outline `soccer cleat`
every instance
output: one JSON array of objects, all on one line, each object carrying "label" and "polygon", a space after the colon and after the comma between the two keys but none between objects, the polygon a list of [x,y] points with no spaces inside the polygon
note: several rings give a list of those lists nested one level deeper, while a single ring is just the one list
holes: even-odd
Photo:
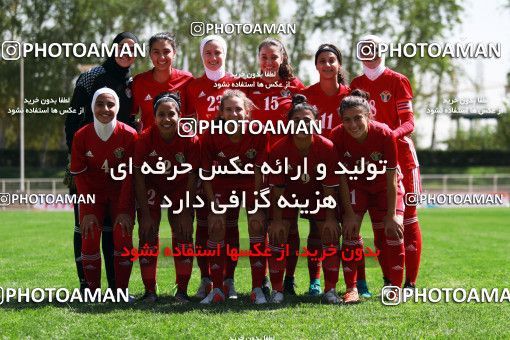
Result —
[{"label": "soccer cleat", "polygon": [[224,302],[225,300],[225,296],[221,289],[217,288],[215,288],[201,301],[199,302],[202,304],[208,304]]},{"label": "soccer cleat", "polygon": [[372,294],[369,290],[367,284],[365,280],[358,280],[357,283],[357,289],[359,293],[360,297],[367,298],[371,298],[372,296]]},{"label": "soccer cleat", "polygon": [[343,298],[343,302],[346,304],[354,304],[360,302],[359,294],[358,293],[357,289],[353,288],[355,289],[348,289],[344,295]]},{"label": "soccer cleat", "polygon": [[343,301],[341,299],[339,296],[338,296],[334,288],[332,288],[322,296],[322,301],[327,304],[338,304]]},{"label": "soccer cleat", "polygon": [[195,296],[198,298],[204,299],[210,292],[212,289],[212,285],[213,287],[212,281],[207,277],[203,277],[202,279],[201,277],[201,282],[199,287]]},{"label": "soccer cleat", "polygon": [[271,293],[270,282],[269,278],[266,275],[263,280],[262,286],[261,288],[267,300],[269,301],[271,297]]},{"label": "soccer cleat", "polygon": [[141,301],[144,303],[153,303],[157,302],[158,298],[156,293],[154,292],[150,292],[146,291],[144,295],[141,297]]},{"label": "soccer cleat", "polygon": [[320,279],[315,279],[310,282],[310,284],[308,294],[308,295],[313,296],[319,296],[322,294],[322,290],[321,286]]},{"label": "soccer cleat", "polygon": [[224,280],[223,285],[223,290],[225,294],[225,296],[229,299],[237,299],[238,297],[237,291],[235,290],[234,279],[231,278],[229,279]]},{"label": "soccer cleat", "polygon": [[260,287],[258,287],[253,289],[250,298],[251,298],[251,302],[255,304],[264,304],[268,303],[267,299],[266,299],[265,295]]},{"label": "soccer cleat", "polygon": [[414,284],[412,284],[408,282],[406,282],[404,286],[404,288],[406,288],[415,289],[416,287],[416,285]]},{"label": "soccer cleat", "polygon": [[187,303],[191,302],[191,301],[187,293],[182,291],[180,291],[178,290],[174,296],[177,301],[177,302],[182,303]]},{"label": "soccer cleat", "polygon": [[273,291],[271,295],[271,297],[270,302],[274,304],[279,304],[283,302],[284,300],[284,294],[281,292],[277,291]]},{"label": "soccer cleat", "polygon": [[296,286],[294,277],[285,277],[284,282],[284,293],[287,294],[294,296],[296,296],[297,295],[295,289]]}]

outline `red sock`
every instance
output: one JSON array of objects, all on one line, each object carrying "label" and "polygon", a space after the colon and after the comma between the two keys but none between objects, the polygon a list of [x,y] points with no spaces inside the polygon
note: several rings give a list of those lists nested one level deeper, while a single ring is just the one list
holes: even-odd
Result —
[{"label": "red sock", "polygon": [[[237,219],[233,220],[226,220],[226,227],[225,244],[229,245],[230,249],[235,249],[239,250],[239,232],[238,223]],[[227,256],[226,259],[224,278],[234,278],[235,271],[238,261],[239,260],[233,260],[231,256]]]},{"label": "red sock", "polygon": [[339,274],[340,260],[339,245],[338,240],[336,243],[325,245],[327,244],[323,244],[323,253],[327,249],[332,247],[336,250],[333,255],[326,257],[323,261],[323,266],[325,285],[325,293],[334,288],[335,288],[338,281]]},{"label": "red sock", "polygon": [[308,257],[307,259],[310,282],[316,279],[320,279],[321,269],[321,263],[318,259],[322,256],[322,243],[321,239],[320,234],[316,225],[314,224],[310,224],[310,233],[307,240],[307,248],[310,253],[317,253],[317,256],[313,257]]},{"label": "red sock", "polygon": [[405,256],[404,243],[403,239],[391,239],[385,238],[385,244],[383,248],[383,253],[384,261],[386,265],[388,276],[386,276],[390,281],[392,285],[396,286],[401,287],[403,279]]},{"label": "red sock", "polygon": [[98,226],[93,226],[93,238],[90,232],[86,240],[82,232],[82,251],[81,249],[83,267],[85,278],[89,287],[91,291],[94,291],[101,286],[101,264],[100,245],[101,231]]},{"label": "red sock", "polygon": [[286,266],[285,277],[294,277],[295,272],[298,260],[298,257],[295,252],[299,252],[300,244],[300,240],[296,222],[296,225],[290,227],[290,231],[288,236],[289,254],[286,260]]},{"label": "red sock", "polygon": [[271,251],[271,257],[268,258],[269,270],[271,284],[273,290],[281,292],[283,291],[283,279],[286,266],[286,256],[283,256],[282,260],[282,252],[285,251],[285,248],[281,246],[276,246],[269,243],[269,247]]},{"label": "red sock", "polygon": [[405,274],[406,278],[405,282],[415,285],[419,270],[422,246],[422,239],[421,232],[417,217],[416,217],[405,220],[404,218],[404,235],[405,257],[405,266],[406,270]]},{"label": "red sock", "polygon": [[[139,260],[142,279],[146,292],[155,292],[156,288],[156,283],[157,267],[158,257],[150,256],[140,256]],[[152,242],[143,242],[143,240],[139,240],[139,250],[143,248],[146,245],[148,245],[151,252],[156,252],[159,246],[159,236],[156,236],[156,239]]]},{"label": "red sock", "polygon": [[[176,281],[179,291],[183,292],[187,292],[188,284],[191,276],[193,264],[193,257],[187,256],[180,256],[178,257],[174,256],[174,263],[176,271]],[[176,243],[176,247],[183,250],[193,249],[193,242],[177,241]]]},{"label": "red sock", "polygon": [[[266,268],[265,263],[267,263],[266,257],[261,257],[249,256],[251,270],[252,280],[252,289],[263,286],[262,285],[263,280],[266,273]],[[263,253],[266,249],[265,238],[264,236],[255,236],[250,238],[250,250],[255,252],[255,247],[259,248],[259,251]]]},{"label": "red sock", "polygon": [[128,288],[133,263],[130,258],[121,256],[124,248],[131,250],[133,247],[132,238],[132,234],[125,233],[122,237],[122,228],[119,224],[115,225],[113,230],[114,246],[114,264],[115,276],[116,288],[124,290]]},{"label": "red sock", "polygon": [[385,258],[383,257],[383,253],[384,245],[386,237],[385,235],[384,226],[382,222],[378,223],[374,223],[373,225],[374,239],[374,244],[377,252],[377,250],[379,250],[378,261],[382,270],[383,276],[388,279],[389,279],[389,274],[387,270],[387,267],[385,263]]},{"label": "red sock", "polygon": [[[365,263],[365,256],[363,251],[362,254],[362,258],[359,262],[357,270],[357,280],[366,280]],[[363,250],[364,244],[361,235],[360,234],[358,240],[360,243]]]},{"label": "red sock", "polygon": [[219,244],[219,253],[212,257],[210,257],[210,268],[211,278],[213,282],[213,287],[223,290],[223,284],[224,276],[223,276],[226,258],[225,253],[225,242],[223,241],[217,242],[209,240],[208,239],[207,244],[208,248],[217,252]]},{"label": "red sock", "polygon": [[[200,208],[196,210],[197,222],[196,235],[195,246],[197,250],[207,250],[208,230],[207,216],[208,212],[207,209]],[[197,263],[200,270],[201,277],[210,277],[209,264],[209,258],[204,256],[197,256]]]},{"label": "red sock", "polygon": [[344,279],[347,289],[351,289],[356,287],[358,270],[360,263],[360,251],[363,252],[363,247],[362,238],[352,240],[348,240],[344,239],[342,244],[341,253],[341,257],[343,269]]}]

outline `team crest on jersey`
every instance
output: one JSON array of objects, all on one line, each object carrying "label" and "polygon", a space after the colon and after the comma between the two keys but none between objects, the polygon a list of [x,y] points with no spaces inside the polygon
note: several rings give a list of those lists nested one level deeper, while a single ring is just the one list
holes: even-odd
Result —
[{"label": "team crest on jersey", "polygon": [[91,151],[89,151],[91,150],[87,151],[86,156],[91,158],[94,157]]},{"label": "team crest on jersey", "polygon": [[254,159],[257,153],[255,149],[249,149],[246,153],[247,158],[250,159]]},{"label": "team crest on jersey", "polygon": [[386,90],[380,93],[381,100],[384,102],[388,102],[389,101],[391,97],[391,93],[388,91]]},{"label": "team crest on jersey", "polygon": [[148,155],[153,157],[158,156],[156,151],[154,150]]},{"label": "team crest on jersey", "polygon": [[291,93],[289,89],[285,88],[287,89],[283,89],[281,92],[281,96],[284,97],[290,97]]},{"label": "team crest on jersey", "polygon": [[377,162],[377,161],[381,160],[383,156],[382,153],[378,152],[373,152],[370,156],[372,160]]},{"label": "team crest on jersey", "polygon": [[242,162],[239,158],[234,161],[234,162],[238,167],[242,167],[243,166]]},{"label": "team crest on jersey", "polygon": [[185,162],[185,157],[183,153],[181,152],[180,152],[176,154],[175,157],[177,161],[177,162],[181,163],[181,164]]},{"label": "team crest on jersey", "polygon": [[153,100],[152,99],[152,98],[150,94],[147,94],[147,95],[144,100],[147,101]]},{"label": "team crest on jersey", "polygon": [[221,151],[216,155],[219,157],[225,158],[226,157],[224,153]]},{"label": "team crest on jersey", "polygon": [[346,157],[350,157],[348,158],[352,157],[350,153],[348,152],[350,151],[346,151],[343,156]]},{"label": "team crest on jersey", "polygon": [[308,183],[310,180],[310,175],[306,173],[304,173],[301,175],[301,179],[303,183]]},{"label": "team crest on jersey", "polygon": [[115,157],[119,159],[123,158],[123,157],[125,153],[124,147],[123,149],[122,147],[120,148],[115,149],[113,153],[114,153]]}]

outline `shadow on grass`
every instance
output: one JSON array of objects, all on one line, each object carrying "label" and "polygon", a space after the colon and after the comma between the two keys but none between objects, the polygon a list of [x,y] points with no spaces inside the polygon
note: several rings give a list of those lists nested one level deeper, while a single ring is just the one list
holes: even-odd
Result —
[{"label": "shadow on grass", "polygon": [[[313,297],[305,295],[291,296],[285,296],[285,301],[281,304],[274,304],[256,305],[251,303],[249,294],[239,294],[239,298],[235,300],[228,300],[223,303],[208,305],[202,305],[199,298],[191,298],[191,302],[185,304],[177,302],[173,296],[164,295],[159,297],[158,302],[154,303],[144,303],[139,300],[140,296],[136,296],[137,300],[131,303],[120,302],[116,303],[111,302],[105,303],[82,303],[78,302],[68,303],[61,303],[44,301],[40,303],[25,303],[11,302],[0,305],[0,310],[11,310],[15,311],[30,310],[35,310],[48,307],[53,307],[67,309],[72,312],[88,314],[104,314],[119,311],[146,311],[154,313],[173,314],[180,314],[195,311],[201,311],[213,314],[219,314],[229,312],[239,312],[252,310],[259,311],[283,309],[303,304],[312,305],[318,305],[322,304],[321,297]],[[342,307],[348,307],[344,305],[339,305]]]}]

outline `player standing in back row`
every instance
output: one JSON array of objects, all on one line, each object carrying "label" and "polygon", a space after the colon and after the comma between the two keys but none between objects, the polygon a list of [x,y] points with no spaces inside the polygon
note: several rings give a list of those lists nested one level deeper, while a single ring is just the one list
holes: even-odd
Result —
[{"label": "player standing in back row", "polygon": [[[413,142],[409,136],[414,131],[414,118],[412,106],[412,99],[413,95],[409,80],[403,75],[385,67],[384,57],[378,55],[377,46],[383,42],[379,37],[372,35],[367,35],[360,40],[358,54],[363,64],[363,75],[356,77],[351,83],[351,89],[360,89],[370,94],[370,104],[373,116],[376,121],[386,123],[393,131],[393,135],[397,141],[398,159],[404,178],[403,183],[406,195],[421,193],[421,184],[418,160]],[[418,273],[422,246],[421,232],[418,221],[416,207],[405,204],[404,219],[405,269],[406,267],[405,287],[414,287]],[[362,51],[369,50],[366,45],[377,48],[370,54],[359,55]],[[386,284],[388,279],[384,278]]]}]

